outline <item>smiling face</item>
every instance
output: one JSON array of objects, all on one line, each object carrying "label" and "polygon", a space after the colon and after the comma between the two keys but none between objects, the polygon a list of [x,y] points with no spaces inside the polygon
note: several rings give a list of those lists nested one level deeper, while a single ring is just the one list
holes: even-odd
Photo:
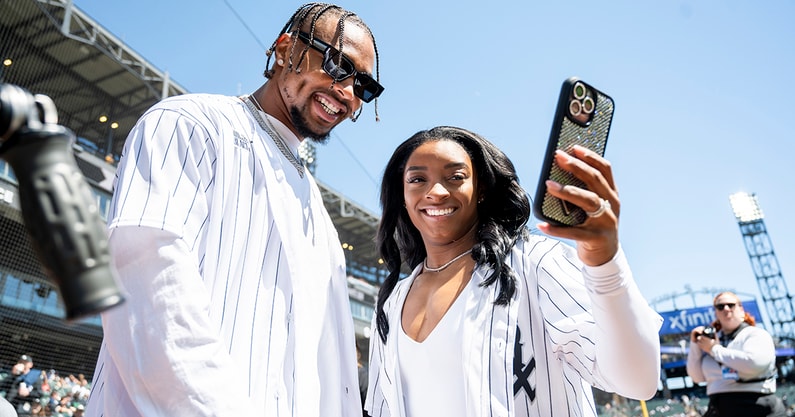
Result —
[{"label": "smiling face", "polygon": [[478,221],[477,204],[477,176],[470,157],[462,146],[451,140],[434,140],[425,143],[416,148],[408,159],[403,172],[404,186],[404,200],[408,214],[413,224],[419,231],[426,245],[447,245],[451,243],[464,241],[464,246],[470,247],[474,242],[474,227]]},{"label": "smiling face", "polygon": [[[290,121],[298,135],[321,141],[326,140],[332,128],[351,116],[362,106],[362,100],[354,95],[353,89],[354,77],[335,82],[323,69],[324,55],[297,37],[286,37],[277,44],[276,53],[275,78],[279,84],[279,94],[284,105],[281,111]],[[342,53],[353,63],[357,71],[364,73],[372,73],[375,56],[374,44],[368,30],[350,21],[344,28]],[[317,23],[314,34],[315,38],[338,49],[339,43],[336,18],[323,16]],[[291,63],[295,66],[292,71],[286,70]],[[303,32],[310,33],[310,28],[304,28]],[[301,55],[305,52],[302,60]]]}]

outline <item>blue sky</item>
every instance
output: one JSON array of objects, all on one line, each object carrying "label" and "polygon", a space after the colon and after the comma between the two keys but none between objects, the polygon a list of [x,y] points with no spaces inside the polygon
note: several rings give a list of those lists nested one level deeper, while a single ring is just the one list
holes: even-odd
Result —
[{"label": "blue sky", "polygon": [[[606,154],[613,164],[622,202],[621,237],[642,292],[651,301],[686,288],[728,288],[762,298],[727,196],[738,191],[755,193],[765,214],[766,226],[790,293],[795,293],[795,217],[793,213],[795,178],[791,171],[795,143],[793,129],[795,102],[795,0],[774,0],[759,2],[729,0],[618,2],[497,0],[481,2],[403,0],[399,1],[351,0],[338,3],[362,15],[375,33],[381,58],[381,83],[387,88],[379,102],[381,121],[376,124],[371,103],[357,123],[347,122],[336,129],[329,144],[318,149],[317,179],[378,215],[378,184],[388,157],[398,144],[418,130],[444,124],[462,126],[488,137],[511,157],[528,192],[533,195],[561,81],[576,74],[613,97],[616,111]],[[288,18],[302,2],[237,0],[108,2],[104,0],[76,0],[74,4],[189,91],[235,95],[249,93],[263,83],[264,53]],[[679,298],[679,307],[689,307],[692,301]],[[671,309],[671,302],[656,304],[660,310]],[[697,304],[709,303],[711,298],[697,297]]]}]

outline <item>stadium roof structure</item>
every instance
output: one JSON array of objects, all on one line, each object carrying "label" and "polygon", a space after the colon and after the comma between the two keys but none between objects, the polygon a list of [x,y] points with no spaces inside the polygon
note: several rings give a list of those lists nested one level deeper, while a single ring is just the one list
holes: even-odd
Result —
[{"label": "stadium roof structure", "polygon": [[79,137],[97,145],[97,150],[105,154],[119,155],[126,136],[140,115],[149,107],[164,97],[186,93],[186,89],[170,79],[168,73],[159,70],[68,1],[19,0],[0,4],[0,23],[2,30],[0,49],[4,63],[0,77],[3,82],[12,83],[28,89],[31,93],[48,95],[57,105],[60,123],[66,125]]},{"label": "stadium roof structure", "polygon": [[[3,61],[0,67],[0,82],[18,85],[35,94],[43,94],[52,98],[58,110],[59,123],[74,131],[84,151],[76,153],[78,165],[92,184],[107,190],[108,172],[112,172],[128,133],[143,112],[163,98],[189,92],[166,73],[161,71],[67,0],[16,0],[0,2],[0,57]],[[325,204],[339,233],[349,267],[360,277],[377,284],[386,273],[380,268],[373,238],[379,217],[318,181]],[[104,162],[109,164],[95,169]]]}]

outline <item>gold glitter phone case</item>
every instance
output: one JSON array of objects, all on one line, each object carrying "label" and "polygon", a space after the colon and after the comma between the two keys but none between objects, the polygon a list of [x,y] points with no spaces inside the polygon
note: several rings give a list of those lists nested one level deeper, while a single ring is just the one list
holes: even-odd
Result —
[{"label": "gold glitter phone case", "polygon": [[581,145],[603,156],[614,112],[614,103],[613,99],[587,83],[575,77],[571,77],[563,82],[542,168],[533,203],[533,212],[536,217],[555,225],[572,226],[583,223],[588,216],[582,208],[554,197],[547,192],[545,181],[549,179],[565,185],[587,188],[584,183],[569,173],[558,167],[554,160],[554,153],[558,148],[569,153],[574,145]]}]

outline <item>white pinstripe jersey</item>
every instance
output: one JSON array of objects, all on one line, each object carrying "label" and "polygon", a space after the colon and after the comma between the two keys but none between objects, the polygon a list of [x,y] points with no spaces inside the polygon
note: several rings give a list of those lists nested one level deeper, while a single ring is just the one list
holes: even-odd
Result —
[{"label": "white pinstripe jersey", "polygon": [[[467,411],[466,417],[561,416],[596,416],[591,386],[633,397],[650,397],[656,390],[660,367],[658,331],[662,322],[661,317],[649,307],[636,287],[622,250],[611,262],[599,267],[582,267],[574,249],[555,240],[532,235],[527,241],[519,241],[508,256],[508,261],[517,275],[517,291],[508,306],[496,306],[497,286],[479,287],[467,297],[460,345],[462,349],[466,391],[462,395]],[[419,265],[410,277],[400,282],[384,305],[391,328],[385,345],[376,334],[371,340],[370,375],[366,407],[373,417],[405,417],[398,362],[400,358],[395,335],[400,328],[400,312],[412,281],[421,270]],[[487,272],[484,267],[478,267],[471,278],[482,283]],[[444,384],[444,375],[439,375],[439,384]]]},{"label": "white pinstripe jersey", "polygon": [[[119,167],[109,223],[111,246],[127,296],[126,304],[102,315],[105,338],[96,369],[87,416],[298,416],[303,417],[360,415],[353,327],[348,301],[344,259],[338,238],[311,173],[301,178],[238,98],[212,95],[183,95],[164,100],[145,113],[129,135]],[[140,258],[128,254],[142,251],[136,245],[155,246]],[[283,124],[271,119],[283,136],[293,136]]]}]

